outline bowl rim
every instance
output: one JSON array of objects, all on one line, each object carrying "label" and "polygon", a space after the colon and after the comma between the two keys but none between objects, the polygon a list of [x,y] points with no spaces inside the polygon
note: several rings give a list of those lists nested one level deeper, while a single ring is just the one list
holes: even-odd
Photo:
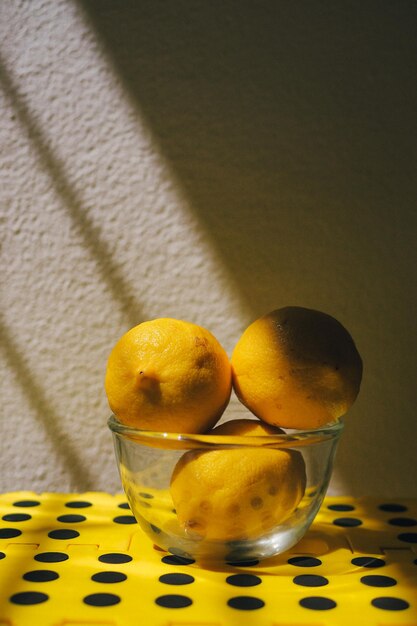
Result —
[{"label": "bowl rim", "polygon": [[[108,419],[107,424],[112,433],[140,444],[162,446],[164,442],[168,445],[178,444],[179,447],[205,448],[238,447],[271,447],[275,448],[296,447],[303,447],[331,439],[338,439],[343,431],[344,425],[343,417],[336,421],[314,429],[304,430],[286,429],[282,434],[261,436],[241,435],[216,435],[210,434],[166,432],[132,428],[121,423],[113,413]],[[260,421],[255,416],[254,421]]]}]

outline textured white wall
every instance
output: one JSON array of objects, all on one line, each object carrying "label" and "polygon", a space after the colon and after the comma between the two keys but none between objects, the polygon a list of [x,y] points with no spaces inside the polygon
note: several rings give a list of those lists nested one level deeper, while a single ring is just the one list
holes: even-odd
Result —
[{"label": "textured white wall", "polygon": [[120,490],[107,423],[108,410],[103,387],[106,358],[115,341],[130,327],[149,317],[170,316],[190,320],[210,328],[230,353],[244,327],[255,317],[276,307],[295,304],[326,310],[345,324],[354,337],[366,363],[361,395],[348,417],[332,486],[333,493],[417,496],[417,422],[415,418],[416,326],[415,235],[416,51],[414,3],[274,2],[144,2],[13,0],[0,3],[0,80],[1,334],[2,338],[0,472],[0,490]]}]

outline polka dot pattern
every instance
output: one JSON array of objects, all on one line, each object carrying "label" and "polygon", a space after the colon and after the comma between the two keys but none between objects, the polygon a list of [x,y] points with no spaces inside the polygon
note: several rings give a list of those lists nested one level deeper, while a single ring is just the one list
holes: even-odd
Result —
[{"label": "polka dot pattern", "polygon": [[[42,494],[31,499],[26,492],[23,497],[0,498],[0,576],[10,579],[10,571],[21,586],[8,589],[4,608],[0,608],[0,622],[13,623],[11,607],[20,605],[20,611],[35,611],[38,604],[52,615],[50,623],[63,623],[71,617],[74,622],[123,623],[123,616],[131,615],[140,606],[157,623],[225,623],[239,620],[239,613],[254,613],[248,620],[272,623],[277,615],[285,615],[298,624],[331,619],[340,622],[346,609],[345,590],[355,590],[350,596],[357,605],[355,609],[369,626],[381,624],[382,613],[404,612],[404,619],[412,623],[413,597],[417,583],[417,559],[412,549],[417,540],[417,503],[357,501],[347,498],[326,499],[318,517],[319,522],[333,531],[321,534],[320,525],[290,551],[263,562],[242,553],[240,542],[231,542],[226,547],[224,562],[206,570],[190,554],[186,543],[180,548],[173,544],[154,548],[131,512],[128,502],[122,498],[89,493],[84,496]],[[155,543],[166,542],[167,531],[162,520],[150,517],[143,526],[153,533]],[[151,490],[143,490],[139,496],[144,511],[154,511],[157,500]],[[276,574],[290,593],[279,594],[274,583]],[[70,616],[58,613],[64,604],[78,613]],[[259,504],[256,500],[250,505],[255,509]],[[373,543],[374,537],[381,541],[381,545]],[[401,556],[401,564],[396,563],[397,554]],[[57,500],[49,507],[49,498]],[[328,612],[326,619],[317,615]],[[143,585],[146,594],[139,593]]]},{"label": "polka dot pattern", "polygon": [[393,518],[388,520],[388,523],[395,526],[400,526],[404,527],[417,526],[417,520],[412,518],[399,517],[397,518]]},{"label": "polka dot pattern", "polygon": [[333,524],[343,527],[354,527],[362,525],[362,521],[360,519],[351,517],[341,517],[343,518],[338,518],[334,520],[333,519]]},{"label": "polka dot pattern", "polygon": [[23,513],[10,513],[12,514],[7,514],[2,517],[3,522],[4,521],[13,522],[20,522],[29,520],[33,517],[29,514]]},{"label": "polka dot pattern", "polygon": [[261,599],[256,597],[250,596],[237,596],[229,599],[227,603],[230,608],[241,610],[250,611],[260,609],[265,606],[265,602]]},{"label": "polka dot pattern", "polygon": [[100,555],[98,560],[105,563],[114,564],[120,564],[127,563],[131,561],[132,561],[132,557],[129,555],[121,553],[110,553],[106,554]]},{"label": "polka dot pattern", "polygon": [[382,596],[384,597],[380,597],[374,598],[371,602],[372,606],[381,609],[391,611],[401,611],[406,609],[410,606],[408,602],[400,598]]},{"label": "polka dot pattern", "polygon": [[34,605],[42,603],[48,600],[48,595],[44,593],[33,591],[25,591],[27,592],[22,592],[14,594],[10,597],[10,602],[14,604],[23,605]]},{"label": "polka dot pattern", "polygon": [[234,562],[227,561],[227,564],[236,567],[254,567],[258,565],[259,561],[255,559],[251,560],[241,561],[232,561]]},{"label": "polka dot pattern", "polygon": [[364,584],[369,586],[378,587],[388,587],[396,585],[397,581],[393,578],[388,576],[376,575],[368,575],[361,577],[360,581]]},{"label": "polka dot pattern", "polygon": [[187,596],[176,594],[166,594],[156,598],[155,603],[159,606],[167,608],[176,609],[184,608],[190,606],[192,603],[192,599]]},{"label": "polka dot pattern", "polygon": [[162,558],[162,562],[169,565],[189,565],[194,563],[195,561],[192,559],[190,559],[183,557],[175,555],[167,555]]},{"label": "polka dot pattern", "polygon": [[190,584],[194,582],[194,577],[188,574],[176,573],[170,573],[159,576],[159,581],[165,584],[174,585],[185,585]]},{"label": "polka dot pattern", "polygon": [[55,563],[65,561],[69,559],[68,554],[61,552],[44,552],[35,555],[34,558],[36,561],[48,563]]},{"label": "polka dot pattern", "polygon": [[121,572],[113,571],[103,571],[92,575],[91,579],[95,582],[104,583],[108,584],[111,583],[117,583],[125,581],[127,579],[127,575]]},{"label": "polka dot pattern", "polygon": [[411,533],[401,533],[398,535],[398,539],[403,542],[410,543],[414,544],[417,543],[417,533],[413,533],[409,532]]},{"label": "polka dot pattern", "polygon": [[95,594],[90,594],[84,597],[83,600],[85,604],[98,607],[106,607],[115,605],[119,603],[121,599],[118,595],[109,593],[93,593]]},{"label": "polka dot pattern", "polygon": [[69,515],[62,515],[57,517],[57,521],[63,523],[69,524],[78,523],[86,521],[87,518],[85,516],[81,515],[71,514],[67,514]]},{"label": "polka dot pattern", "polygon": [[352,564],[359,567],[372,568],[378,568],[382,567],[387,563],[382,559],[377,557],[365,556],[356,557],[351,560]]},{"label": "polka dot pattern", "polygon": [[134,516],[132,515],[123,515],[121,516],[116,516],[113,520],[115,523],[120,524],[136,524],[137,522]]},{"label": "polka dot pattern", "polygon": [[326,597],[316,596],[311,596],[300,599],[300,605],[305,608],[313,610],[327,610],[334,609],[337,605],[335,601],[331,599]]},{"label": "polka dot pattern", "polygon": [[58,578],[59,578],[59,574],[57,572],[49,570],[36,570],[25,573],[22,578],[27,581],[34,582],[49,582]]},{"label": "polka dot pattern", "polygon": [[306,556],[297,556],[289,559],[288,562],[290,564],[299,567],[317,567],[321,565],[322,561],[318,558]]},{"label": "polka dot pattern", "polygon": [[226,580],[227,583],[234,586],[245,587],[250,587],[259,585],[262,581],[260,577],[252,574],[234,574],[227,577]]},{"label": "polka dot pattern", "polygon": [[327,578],[323,576],[306,574],[307,575],[302,575],[296,576],[293,580],[294,583],[301,586],[312,587],[318,587],[327,585],[329,582]]},{"label": "polka dot pattern", "polygon": [[18,529],[14,528],[0,528],[0,539],[11,539],[20,536],[22,533],[22,531]]},{"label": "polka dot pattern", "polygon": [[403,512],[407,511],[407,507],[405,505],[393,503],[387,503],[379,505],[379,509],[382,511],[391,512]]},{"label": "polka dot pattern", "polygon": [[353,505],[349,504],[332,504],[327,506],[327,508],[332,511],[344,512],[348,511],[352,511],[356,508]]},{"label": "polka dot pattern", "polygon": [[61,541],[77,538],[80,534],[78,531],[70,529],[56,529],[58,530],[53,530],[48,533],[48,537],[52,539],[63,540]]}]

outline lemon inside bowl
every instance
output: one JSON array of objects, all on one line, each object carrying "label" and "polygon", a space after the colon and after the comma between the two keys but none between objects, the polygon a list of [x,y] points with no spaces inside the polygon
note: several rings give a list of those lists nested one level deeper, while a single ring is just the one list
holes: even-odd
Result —
[{"label": "lemon inside bowl", "polygon": [[286,551],[302,538],[316,516],[328,487],[338,441],[343,429],[343,420],[313,430],[252,434],[230,434],[225,429],[224,434],[216,434],[216,429],[207,434],[159,432],[128,427],[112,415],[108,422],[113,438],[120,477],[132,512],[143,530],[153,543],[172,554],[205,562],[233,562],[267,558]]}]

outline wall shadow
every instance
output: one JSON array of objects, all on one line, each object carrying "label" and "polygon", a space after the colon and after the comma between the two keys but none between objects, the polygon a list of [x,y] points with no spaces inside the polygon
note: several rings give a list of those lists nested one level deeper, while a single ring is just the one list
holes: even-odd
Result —
[{"label": "wall shadow", "polygon": [[[398,214],[412,210],[403,198],[411,199],[414,143],[409,129],[416,129],[413,100],[417,96],[412,59],[417,47],[412,25],[417,17],[417,7],[411,3],[341,3],[231,2],[123,2],[78,0],[140,114],[147,122],[163,154],[186,193],[190,205],[214,243],[241,294],[256,315],[270,305],[272,291],[279,302],[282,281],[301,283],[307,257],[316,278],[310,292],[312,300],[323,283],[320,278],[334,277],[338,263],[344,263],[341,250],[352,220],[358,219],[358,229],[370,226],[359,218],[365,211],[391,211],[394,189]],[[378,239],[378,222],[374,235]]]},{"label": "wall shadow", "polygon": [[60,425],[65,423],[64,417],[58,413],[52,403],[48,400],[47,395],[28,366],[27,361],[16,344],[10,331],[0,317],[0,344],[3,348],[8,363],[15,375],[16,379],[33,410],[44,431],[53,444],[56,453],[62,462],[64,470],[70,478],[70,482],[80,491],[94,490],[95,481],[91,472],[91,460],[86,456],[85,463],[74,445],[69,440]]},{"label": "wall shadow", "polygon": [[[283,303],[325,308],[337,317],[346,310],[361,324],[362,340],[372,358],[373,344],[367,338],[368,324],[374,324],[375,311],[386,311],[386,293],[408,312],[414,295],[399,285],[398,276],[408,276],[407,259],[412,259],[415,190],[417,81],[417,40],[415,33],[417,7],[414,3],[306,2],[154,2],[77,0],[141,119],[146,122],[193,210],[254,318]],[[382,459],[392,419],[389,410],[372,418],[372,393],[363,405],[364,419],[352,420],[338,461],[345,488],[358,496],[364,488],[360,471],[352,472],[352,449],[364,449],[354,457],[366,473],[369,469],[367,445]],[[373,301],[368,311],[353,310],[356,301],[364,303],[363,294]],[[392,262],[388,276],[381,270],[380,259],[385,253]],[[402,434],[413,416],[401,414]],[[392,321],[388,310],[385,323],[388,330]],[[411,316],[407,314],[403,323],[411,325]]]},{"label": "wall shadow", "polygon": [[[17,83],[7,69],[5,61],[0,57],[0,86],[9,100],[22,128],[26,131],[29,142],[35,148],[40,165],[49,176],[54,189],[71,219],[85,248],[89,253],[99,272],[101,279],[108,289],[115,304],[123,313],[127,327],[136,326],[143,318],[143,312],[104,240],[100,236],[99,228],[94,225],[83,206],[79,195],[66,174],[64,164],[51,148],[40,126],[19,92]],[[72,483],[79,490],[93,489],[95,482],[89,468],[91,460],[84,463],[77,450],[68,439],[60,426],[64,420],[47,398],[47,394],[28,367],[24,355],[20,353],[14,342],[12,333],[3,323],[0,328],[1,338],[8,362],[16,376],[16,380],[32,407],[34,412],[61,458]]]},{"label": "wall shadow", "polygon": [[0,57],[0,85],[11,104],[22,127],[26,132],[30,143],[36,150],[39,164],[49,176],[55,192],[61,200],[76,229],[77,233],[82,241],[85,249],[89,252],[100,274],[101,280],[107,287],[116,306],[118,306],[125,317],[128,327],[133,327],[143,319],[143,313],[141,308],[124,277],[121,270],[100,234],[99,228],[92,222],[76,190],[67,176],[65,170],[65,165],[49,146],[48,141],[36,119],[19,93],[18,87],[7,67],[5,61]]}]

